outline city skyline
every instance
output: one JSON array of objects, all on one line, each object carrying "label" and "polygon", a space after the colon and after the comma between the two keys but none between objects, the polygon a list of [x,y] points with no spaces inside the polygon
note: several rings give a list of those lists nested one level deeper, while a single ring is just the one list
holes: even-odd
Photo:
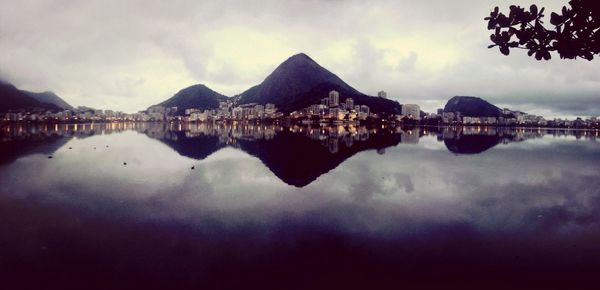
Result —
[{"label": "city skyline", "polygon": [[[500,106],[548,117],[588,117],[600,115],[597,104],[600,82],[594,63],[583,60],[562,60],[555,58],[547,62],[539,62],[515,52],[508,58],[486,48],[490,38],[483,18],[497,4],[493,1],[422,4],[413,1],[362,3],[353,1],[331,2],[238,3],[234,1],[219,5],[181,1],[166,6],[159,3],[145,4],[145,11],[130,12],[141,4],[134,1],[124,4],[91,1],[74,5],[53,1],[35,1],[15,4],[0,12],[3,20],[0,31],[4,39],[0,47],[5,52],[0,58],[0,78],[13,83],[20,88],[35,91],[53,91],[73,105],[133,112],[145,109],[171,96],[182,88],[199,82],[229,96],[237,94],[262,81],[275,66],[289,56],[303,51],[360,91],[375,96],[381,90],[386,91],[389,99],[405,104],[419,104],[426,112],[433,112],[454,95],[471,95],[484,98]],[[536,1],[538,5],[554,12],[567,2]],[[27,21],[15,21],[14,16],[27,15]],[[517,5],[528,6],[530,2],[512,1]],[[421,17],[401,17],[414,14]]]}]

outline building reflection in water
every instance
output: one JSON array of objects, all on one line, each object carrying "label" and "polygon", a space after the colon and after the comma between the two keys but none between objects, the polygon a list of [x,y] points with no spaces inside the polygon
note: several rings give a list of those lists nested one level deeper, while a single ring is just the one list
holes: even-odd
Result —
[{"label": "building reflection in water", "polygon": [[239,140],[251,141],[262,140],[271,140],[284,131],[303,136],[309,139],[320,141],[324,147],[337,147],[341,144],[349,148],[356,142],[366,141],[373,135],[400,135],[401,143],[418,144],[420,138],[427,136],[436,136],[439,142],[450,140],[457,141],[471,136],[475,136],[472,141],[477,142],[481,136],[489,136],[501,143],[506,144],[513,142],[518,142],[533,138],[540,138],[545,136],[582,138],[594,140],[600,136],[598,130],[585,130],[538,128],[482,127],[398,127],[386,126],[371,128],[364,126],[331,126],[311,127],[295,125],[289,126],[269,124],[271,125],[208,123],[171,124],[161,123],[88,123],[84,124],[3,124],[0,130],[0,142],[7,142],[21,139],[38,138],[55,136],[84,138],[89,136],[116,133],[131,130],[143,133],[153,138],[162,140],[169,139],[175,141],[182,137],[181,132],[184,138],[193,138],[201,136],[215,136],[224,144],[234,144]]},{"label": "building reflection in water", "polygon": [[[197,289],[196,281],[222,286],[224,281],[232,281],[232,290],[268,280],[279,289],[290,281],[313,280],[320,284],[322,276],[331,277],[331,288],[358,285],[352,277],[366,280],[371,287],[379,281],[422,286],[425,281],[440,281],[436,288],[448,287],[448,281],[468,281],[480,289],[497,288],[544,288],[579,289],[585,280],[592,286],[600,263],[600,195],[598,131],[469,127],[322,127],[202,124],[117,123],[109,124],[7,125],[0,127],[0,252],[2,274],[17,285],[34,285],[26,289],[54,288],[52,283],[69,285],[62,288],[89,289],[91,280],[98,288],[171,288],[175,280],[179,289]],[[507,277],[529,281],[503,284]],[[39,153],[54,155],[52,161]],[[477,154],[464,158],[454,154]],[[565,281],[560,285],[548,277]],[[213,154],[213,159],[196,162]]]},{"label": "building reflection in water", "polygon": [[400,127],[382,126],[376,127],[356,126],[285,126],[273,124],[267,125],[207,123],[189,124],[146,123],[95,123],[91,124],[16,124],[4,125],[0,131],[0,164],[9,163],[22,156],[34,153],[51,154],[72,138],[86,138],[91,136],[117,133],[130,130],[144,134],[167,145],[181,155],[198,160],[201,160],[226,147],[236,148],[258,158],[279,178],[286,183],[299,187],[304,187],[360,151],[375,150],[380,154],[385,154],[386,148],[404,144],[418,144],[421,138],[430,137],[444,144],[447,150],[455,154],[476,154],[484,152],[497,145],[523,141],[534,138],[541,138],[545,136],[582,138],[596,140],[600,133],[596,130],[578,130],[535,128],[473,127]]}]

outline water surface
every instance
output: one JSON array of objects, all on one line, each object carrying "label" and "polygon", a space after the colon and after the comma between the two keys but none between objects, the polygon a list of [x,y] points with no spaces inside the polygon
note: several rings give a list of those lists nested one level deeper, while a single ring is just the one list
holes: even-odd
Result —
[{"label": "water surface", "polygon": [[237,288],[255,286],[278,288],[402,287],[521,288],[582,288],[589,285],[600,268],[600,150],[597,131],[488,128],[323,128],[235,125],[103,124],[53,125],[7,125],[2,128],[0,146],[0,282],[12,289],[25,288],[87,289],[148,288],[179,289],[207,286],[214,288]]}]

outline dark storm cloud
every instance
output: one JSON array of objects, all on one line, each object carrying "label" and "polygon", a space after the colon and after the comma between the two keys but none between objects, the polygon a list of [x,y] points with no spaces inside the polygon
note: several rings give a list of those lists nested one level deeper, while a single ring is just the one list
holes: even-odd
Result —
[{"label": "dark storm cloud", "polygon": [[[578,94],[574,93],[564,93],[560,94],[550,93],[547,95],[537,95],[521,96],[517,98],[510,98],[508,104],[522,108],[522,110],[527,111],[538,109],[544,109],[558,113],[562,113],[572,116],[600,116],[600,107],[598,106],[600,98],[600,93],[587,92],[582,92]],[[490,101],[501,104],[506,104],[507,100],[500,97],[489,98]]]}]

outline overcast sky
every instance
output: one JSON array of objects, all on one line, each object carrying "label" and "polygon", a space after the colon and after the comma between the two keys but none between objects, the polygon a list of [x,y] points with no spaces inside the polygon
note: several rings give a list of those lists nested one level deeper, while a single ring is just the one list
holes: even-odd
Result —
[{"label": "overcast sky", "polygon": [[417,103],[428,112],[442,106],[454,95],[480,96],[498,105],[550,116],[581,116],[600,115],[600,60],[562,60],[555,54],[550,62],[528,58],[525,51],[513,51],[509,57],[501,55],[497,49],[488,49],[489,32],[483,19],[498,4],[505,12],[511,4],[528,6],[534,2],[554,12],[568,1],[465,1],[420,0],[396,1],[177,1],[121,0],[79,1],[21,0],[3,4],[0,9],[0,77],[24,89],[36,91],[53,90],[71,104],[135,112],[162,101],[186,86],[201,83],[225,95],[235,95],[260,82],[280,63],[293,54],[303,52],[362,92],[374,95],[380,90],[402,103]]}]

